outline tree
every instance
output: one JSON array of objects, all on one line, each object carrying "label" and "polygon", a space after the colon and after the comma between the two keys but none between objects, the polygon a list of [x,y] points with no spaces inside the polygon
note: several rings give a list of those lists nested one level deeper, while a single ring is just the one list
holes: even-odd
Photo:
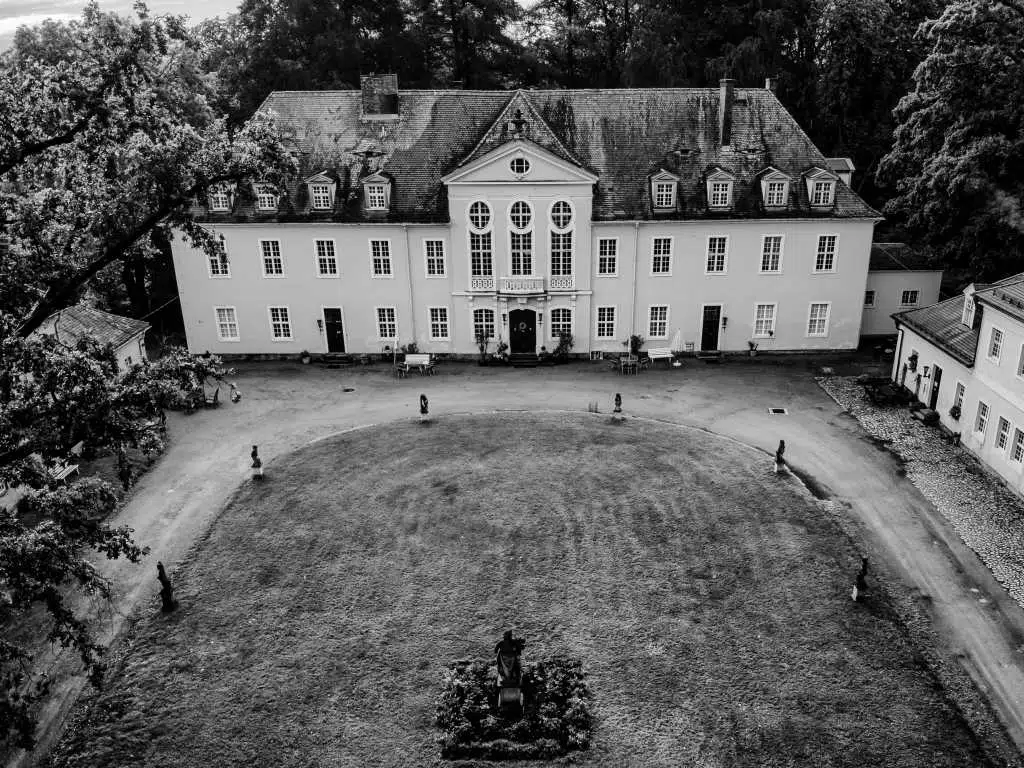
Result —
[{"label": "tree", "polygon": [[914,89],[898,103],[894,146],[881,163],[880,173],[895,186],[896,194],[885,211],[898,217],[912,236],[933,247],[946,267],[969,267],[977,280],[991,279],[1022,270],[1024,259],[1024,99],[1020,86],[1024,79],[1024,53],[1019,42],[1024,38],[1024,4],[1018,0],[957,0],[946,7],[940,18],[922,25],[918,36],[930,46],[926,57],[913,73]]}]

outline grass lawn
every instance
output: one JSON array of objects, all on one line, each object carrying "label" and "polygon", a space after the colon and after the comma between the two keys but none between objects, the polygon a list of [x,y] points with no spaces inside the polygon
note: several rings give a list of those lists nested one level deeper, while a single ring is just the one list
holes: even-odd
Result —
[{"label": "grass lawn", "polygon": [[774,476],[770,457],[702,433],[636,421],[615,426],[606,416],[503,414],[395,424],[330,438],[269,464],[265,484],[244,483],[188,566],[175,576],[180,611],[165,617],[155,607],[133,627],[109,686],[78,719],[54,755],[56,766],[245,766],[424,766],[439,762],[432,716],[445,665],[462,658],[486,658],[503,630],[511,627],[527,639],[524,661],[539,653],[579,657],[588,671],[596,718],[593,747],[575,760],[591,766],[803,766],[821,768],[984,766],[987,762],[883,604],[854,605],[848,595],[860,559],[838,528],[791,476]]}]

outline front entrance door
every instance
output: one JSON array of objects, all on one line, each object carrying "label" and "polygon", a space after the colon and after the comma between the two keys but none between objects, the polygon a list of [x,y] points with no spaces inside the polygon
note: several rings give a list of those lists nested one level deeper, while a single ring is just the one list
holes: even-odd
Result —
[{"label": "front entrance door", "polygon": [[939,366],[935,365],[933,369],[932,387],[929,402],[929,408],[935,410],[938,398],[940,382],[942,374],[942,370]]},{"label": "front entrance door", "polygon": [[323,308],[325,331],[329,353],[345,353],[345,347],[341,308]]},{"label": "front entrance door", "polygon": [[721,305],[706,305],[703,309],[702,318],[701,351],[717,351],[719,346],[719,332],[722,308]]},{"label": "front entrance door", "polygon": [[508,313],[510,354],[536,354],[536,313],[532,310],[523,310],[513,310]]}]

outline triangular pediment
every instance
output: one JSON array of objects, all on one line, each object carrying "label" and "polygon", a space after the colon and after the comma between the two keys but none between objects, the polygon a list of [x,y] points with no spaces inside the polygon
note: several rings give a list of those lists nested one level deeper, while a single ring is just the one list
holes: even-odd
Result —
[{"label": "triangular pediment", "polygon": [[386,184],[390,183],[391,179],[390,175],[380,172],[375,172],[364,177],[359,180],[361,184]]},{"label": "triangular pediment", "polygon": [[803,174],[809,180],[830,180],[835,181],[839,179],[837,175],[829,170],[818,167],[814,167]]},{"label": "triangular pediment", "polygon": [[334,178],[330,175],[328,171],[324,170],[304,179],[303,182],[307,184],[329,184],[334,182]]},{"label": "triangular pediment", "polygon": [[707,177],[707,181],[734,181],[737,177],[730,172],[718,166],[714,166],[708,170]]},{"label": "triangular pediment", "polygon": [[[505,143],[442,178],[444,184],[495,183],[579,183],[594,184],[599,178],[586,169],[572,163],[529,140],[517,139]],[[524,167],[528,169],[524,172],[517,172]]]},{"label": "triangular pediment", "polygon": [[774,167],[770,166],[760,171],[757,175],[764,181],[788,181],[793,180],[791,176]]},{"label": "triangular pediment", "polygon": [[679,176],[663,169],[659,169],[656,173],[652,174],[651,179],[652,182],[663,181],[670,181],[677,182],[681,179]]}]

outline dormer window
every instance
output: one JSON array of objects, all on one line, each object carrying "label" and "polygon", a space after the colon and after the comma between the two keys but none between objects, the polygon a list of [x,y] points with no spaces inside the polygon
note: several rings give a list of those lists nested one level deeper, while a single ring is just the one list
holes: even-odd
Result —
[{"label": "dormer window", "polygon": [[788,184],[784,181],[770,181],[766,183],[765,203],[766,207],[775,208],[785,207],[786,202]]},{"label": "dormer window", "polygon": [[813,184],[811,202],[812,206],[819,207],[831,205],[833,201],[834,187],[834,182],[830,181],[815,181]]},{"label": "dormer window", "polygon": [[260,184],[256,186],[256,208],[260,211],[276,211],[278,207],[278,197],[276,189],[272,185]]},{"label": "dormer window", "polygon": [[971,296],[966,296],[962,316],[962,323],[969,328],[973,326],[975,310],[975,302]]},{"label": "dormer window", "polygon": [[216,212],[226,212],[230,210],[230,196],[226,188],[218,187],[210,190],[208,194],[208,201],[210,210]]},{"label": "dormer window", "polygon": [[374,184],[366,186],[367,194],[367,206],[369,209],[382,210],[387,208],[385,185],[379,184]]},{"label": "dormer window", "polygon": [[711,208],[728,208],[731,202],[732,183],[727,181],[717,181],[710,184],[710,192],[709,203]]},{"label": "dormer window", "polygon": [[329,184],[312,184],[310,187],[310,193],[312,208],[319,210],[327,210],[331,208],[331,188]]},{"label": "dormer window", "polygon": [[656,182],[654,199],[656,208],[666,209],[675,207],[675,182]]},{"label": "dormer window", "polygon": [[822,208],[831,207],[834,203],[836,184],[839,178],[835,173],[820,167],[812,169],[805,174],[805,179],[807,186],[807,195],[812,208]]}]

